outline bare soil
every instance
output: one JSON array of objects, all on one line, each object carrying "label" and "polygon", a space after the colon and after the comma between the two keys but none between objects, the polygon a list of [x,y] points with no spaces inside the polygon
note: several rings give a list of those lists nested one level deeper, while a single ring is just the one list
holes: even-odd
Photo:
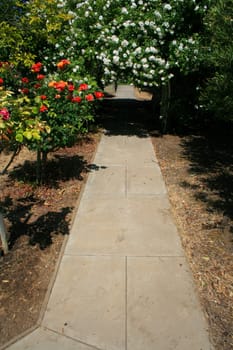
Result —
[{"label": "bare soil", "polygon": [[168,190],[174,218],[177,224],[188,261],[191,267],[203,308],[209,323],[212,340],[216,350],[233,350],[233,195],[233,163],[232,140],[218,140],[218,137],[200,136],[181,136],[166,135],[152,138],[155,149]]},{"label": "bare soil", "polygon": [[[90,134],[72,147],[52,153],[49,157],[46,170],[46,178],[43,185],[39,187],[35,186],[35,154],[26,149],[22,149],[5,175],[0,175],[0,210],[4,215],[7,230],[10,235],[10,249],[7,255],[0,254],[0,346],[11,340],[15,337],[36,324],[60,253],[65,236],[69,234],[72,218],[79,195],[88,173],[92,167],[91,163],[99,140],[99,134]],[[12,153],[0,153],[0,171],[5,167]]]}]

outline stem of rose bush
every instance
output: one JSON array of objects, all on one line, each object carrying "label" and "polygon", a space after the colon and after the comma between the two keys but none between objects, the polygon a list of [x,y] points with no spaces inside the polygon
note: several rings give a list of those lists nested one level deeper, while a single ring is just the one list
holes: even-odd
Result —
[{"label": "stem of rose bush", "polygon": [[47,152],[43,152],[39,147],[37,150],[37,157],[36,174],[36,183],[38,186],[42,184],[43,184],[45,175],[45,168],[47,160]]},{"label": "stem of rose bush", "polygon": [[41,162],[42,164],[41,155],[41,150],[39,147],[37,150],[37,157],[36,172],[36,184],[39,185],[41,184]]}]

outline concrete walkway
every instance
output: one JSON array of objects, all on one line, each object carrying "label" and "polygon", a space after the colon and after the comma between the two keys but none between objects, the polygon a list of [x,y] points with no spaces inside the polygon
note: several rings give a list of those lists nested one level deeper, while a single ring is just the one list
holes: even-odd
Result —
[{"label": "concrete walkway", "polygon": [[41,326],[32,333],[8,348],[12,350],[92,350],[212,350],[208,337],[207,326],[195,290],[176,228],[172,219],[166,189],[150,138],[133,135],[110,135],[106,133],[102,138],[94,160],[95,168],[89,175],[65,250]]}]

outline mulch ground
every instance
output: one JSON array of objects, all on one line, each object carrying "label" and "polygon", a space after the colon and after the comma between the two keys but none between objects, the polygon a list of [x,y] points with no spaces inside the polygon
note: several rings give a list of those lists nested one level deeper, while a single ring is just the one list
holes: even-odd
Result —
[{"label": "mulch ground", "polygon": [[162,172],[168,189],[173,215],[178,227],[184,249],[192,270],[202,305],[210,327],[211,335],[216,350],[228,350],[233,349],[233,195],[233,164],[232,141],[224,140],[218,142],[217,138],[212,138],[205,136],[186,136],[182,137],[169,135],[161,137],[153,137],[153,142]]},{"label": "mulch ground", "polygon": [[[43,302],[56,266],[65,236],[68,235],[75,207],[82,187],[91,168],[91,164],[99,139],[99,134],[90,134],[72,147],[55,152],[50,155],[47,163],[46,178],[43,185],[39,187],[35,186],[35,154],[23,148],[5,175],[0,175],[0,211],[4,214],[7,230],[10,235],[10,249],[8,254],[0,257],[0,346],[4,344],[31,327],[37,322]],[[8,161],[11,154],[0,154],[0,171]]]}]

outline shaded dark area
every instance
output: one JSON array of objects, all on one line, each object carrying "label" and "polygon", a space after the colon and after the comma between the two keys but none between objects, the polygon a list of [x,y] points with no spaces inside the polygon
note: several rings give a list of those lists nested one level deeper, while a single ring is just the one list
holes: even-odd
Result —
[{"label": "shaded dark area", "polygon": [[[46,163],[44,183],[40,186],[36,186],[36,161],[27,159],[15,165],[11,171],[8,171],[6,184],[2,189],[0,204],[0,210],[3,214],[8,224],[7,229],[10,237],[9,248],[12,249],[19,238],[24,236],[28,237],[28,243],[31,245],[37,245],[42,249],[49,247],[53,242],[53,236],[56,234],[64,235],[69,234],[69,225],[68,225],[73,208],[73,199],[76,190],[74,187],[74,193],[70,190],[66,189],[66,186],[72,186],[73,183],[82,183],[87,173],[91,171],[99,171],[99,166],[89,163],[87,154],[78,154],[83,147],[88,151],[94,147],[93,141],[87,138],[71,148],[62,149],[53,153]],[[66,198],[62,195],[66,193]]]},{"label": "shaded dark area", "polygon": [[[27,161],[21,166],[16,167],[9,175],[10,180],[23,182],[20,191],[17,193],[22,196],[13,200],[10,196],[5,197],[3,201],[0,201],[0,210],[4,215],[10,224],[8,230],[10,238],[9,246],[10,250],[21,236],[29,236],[29,244],[34,245],[38,244],[41,249],[45,249],[53,243],[52,238],[54,234],[60,234],[64,235],[69,234],[68,216],[72,211],[74,207],[62,207],[59,212],[51,210],[49,205],[46,211],[35,219],[34,221],[32,217],[36,207],[38,212],[43,210],[39,208],[46,207],[46,199],[41,199],[36,193],[35,188],[39,191],[45,187],[48,194],[48,201],[57,202],[57,198],[51,198],[53,195],[53,189],[59,191],[60,182],[65,182],[71,179],[82,181],[84,180],[84,174],[90,171],[98,171],[100,167],[94,164],[88,164],[84,157],[76,156],[69,157],[56,155],[54,159],[48,162],[46,169],[46,176],[45,183],[39,188],[29,185],[35,181],[35,162],[31,162]],[[49,194],[49,188],[52,188],[52,192]]]},{"label": "shaded dark area", "polygon": [[202,79],[199,73],[194,73],[187,75],[182,75],[177,71],[175,75],[171,82],[171,96],[169,112],[169,117],[167,125],[168,129],[167,131],[171,133],[186,134],[195,131],[199,131],[203,129],[205,125],[205,119],[197,108],[198,104],[199,92],[197,89],[197,87]]},{"label": "shaded dark area", "polygon": [[60,234],[64,235],[69,234],[69,227],[66,219],[68,214],[72,211],[72,207],[67,207],[63,208],[58,212],[50,211],[40,216],[34,221],[30,222],[32,215],[32,210],[34,205],[44,205],[32,194],[25,197],[15,203],[10,197],[6,197],[5,200],[0,202],[0,211],[5,213],[5,217],[10,223],[8,230],[10,236],[9,247],[11,249],[20,236],[29,236],[29,244],[34,245],[38,244],[41,249],[44,249],[52,244],[52,236],[55,234]]},{"label": "shaded dark area", "polygon": [[188,135],[192,133],[206,135],[207,130],[209,134],[218,134],[218,137],[224,137],[225,133],[230,131],[233,136],[233,123],[222,120],[218,120],[208,113],[199,107],[200,103],[199,98],[200,93],[199,89],[203,81],[203,72],[196,72],[185,76],[181,75],[177,72],[171,82],[171,94],[168,106],[168,117],[166,120],[166,131],[163,130],[164,120],[160,120],[160,114],[162,94],[161,88],[155,90],[153,100],[149,101],[141,101],[134,99],[105,98],[102,104],[97,121],[100,125],[106,129],[108,135],[136,135],[139,137],[143,137],[147,136],[148,132],[153,132],[159,135],[165,134]]},{"label": "shaded dark area", "polygon": [[[43,181],[43,185],[55,188],[58,188],[61,181],[68,181],[72,179],[83,180],[83,174],[88,172],[92,170],[98,170],[98,166],[94,164],[90,164],[85,160],[83,156],[77,155],[68,155],[64,154],[54,154],[52,159],[47,160],[44,171]],[[20,165],[14,168],[9,174],[9,179],[14,181],[15,180],[23,182],[32,184],[36,184],[36,161],[32,161],[26,160],[23,165]]]},{"label": "shaded dark area", "polygon": [[[134,99],[107,98],[103,101],[101,110],[97,122],[106,129],[109,135],[136,135],[139,137],[145,137],[149,132],[153,132],[159,135],[165,134],[188,135],[191,133],[200,134],[206,134],[206,131],[213,134],[217,133],[219,137],[224,137],[225,133],[230,131],[233,136],[233,123],[222,120],[218,120],[211,114],[200,108],[200,88],[203,84],[206,75],[201,70],[184,76],[177,71],[173,79],[171,79],[170,85],[171,93],[167,108],[168,108],[168,117],[165,121],[160,119],[162,95],[162,89],[158,88],[153,92],[154,96],[152,101],[141,101]],[[164,121],[166,124],[166,130],[163,130]]]},{"label": "shaded dark area", "polygon": [[171,97],[169,105],[169,115],[167,123],[167,128],[166,132],[169,133],[181,135],[188,135],[191,133],[206,135],[211,138],[216,138],[221,141],[226,137],[233,137],[233,120],[225,118],[225,113],[223,108],[221,117],[219,118],[211,112],[201,107],[203,103],[201,99],[203,85],[205,85],[207,76],[208,76],[206,69],[202,68],[198,71],[194,72],[187,75],[183,75],[177,72],[171,82]]},{"label": "shaded dark area", "polygon": [[[213,137],[213,134],[208,134],[204,136],[190,136],[182,139],[181,144],[183,148],[183,156],[190,161],[190,175],[198,175],[199,179],[203,185],[203,187],[195,187],[195,195],[196,199],[204,201],[209,212],[216,211],[224,215],[227,221],[233,220],[233,155],[232,138],[225,133],[225,138],[221,137],[221,135]],[[188,183],[182,183],[182,186],[195,186]],[[229,230],[233,233],[233,227],[231,223]]]},{"label": "shaded dark area", "polygon": [[126,135],[131,136],[135,135],[139,137],[148,137],[148,132],[149,132],[158,128],[158,112],[159,108],[156,104],[155,107],[151,101],[141,101],[126,99],[104,99],[102,108],[101,112],[97,119],[97,123],[106,130],[106,134],[110,136],[113,135]]}]

